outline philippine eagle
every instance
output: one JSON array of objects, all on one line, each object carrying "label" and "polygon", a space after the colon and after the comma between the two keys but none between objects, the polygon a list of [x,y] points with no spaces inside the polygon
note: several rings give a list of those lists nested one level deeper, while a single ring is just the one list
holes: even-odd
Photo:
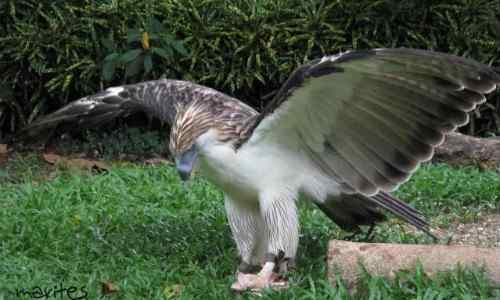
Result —
[{"label": "philippine eagle", "polygon": [[30,125],[21,133],[31,135],[64,122],[78,122],[79,126],[94,126],[118,116],[144,110],[171,125],[169,148],[181,178],[186,181],[194,168],[224,191],[228,219],[241,260],[233,290],[257,289],[280,284],[278,274],[288,268],[295,258],[299,240],[297,199],[305,199],[314,203],[341,228],[352,231],[385,219],[379,208],[385,209],[429,234],[428,224],[419,212],[388,194],[408,179],[420,163],[430,159],[436,146],[442,143],[445,134],[468,122],[468,113],[485,100],[485,95],[495,90],[500,83],[500,75],[487,66],[466,58],[435,52],[410,49],[376,49],[363,51],[351,51],[314,60],[296,69],[261,113],[236,99],[210,88],[185,81],[165,79],[109,88],[95,95],[80,99]]}]

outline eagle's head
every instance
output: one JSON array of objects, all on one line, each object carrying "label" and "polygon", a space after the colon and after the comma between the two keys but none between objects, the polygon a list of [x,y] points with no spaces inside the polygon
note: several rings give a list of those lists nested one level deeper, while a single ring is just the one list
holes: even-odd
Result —
[{"label": "eagle's head", "polygon": [[187,180],[196,164],[198,155],[211,151],[212,147],[221,145],[236,148],[239,139],[246,131],[247,125],[253,123],[248,121],[256,117],[257,113],[251,108],[241,103],[223,98],[218,98],[211,94],[208,94],[209,98],[199,97],[193,100],[184,106],[176,107],[176,118],[172,126],[169,146],[171,154],[175,157],[176,167],[182,179]]},{"label": "eagle's head", "polygon": [[217,117],[211,105],[210,101],[195,101],[183,107],[177,107],[177,114],[171,130],[169,143],[170,153],[174,156],[177,169],[182,180],[188,180],[197,161],[198,151],[197,139],[209,130],[214,127],[215,121]]}]

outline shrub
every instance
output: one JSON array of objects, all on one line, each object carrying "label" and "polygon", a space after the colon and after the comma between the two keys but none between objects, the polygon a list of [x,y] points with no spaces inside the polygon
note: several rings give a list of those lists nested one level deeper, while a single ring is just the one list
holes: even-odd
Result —
[{"label": "shrub", "polygon": [[[70,101],[108,86],[162,77],[187,79],[216,88],[239,98],[259,109],[269,100],[265,95],[279,87],[295,67],[310,59],[344,50],[380,47],[408,47],[430,49],[471,57],[487,64],[500,65],[500,1],[478,0],[415,1],[411,0],[310,1],[288,0],[238,0],[234,1],[214,0],[181,0],[145,1],[135,0],[65,1],[5,0],[0,3],[0,68],[3,75],[0,82],[0,139],[3,132],[14,131],[38,117],[61,106]],[[500,132],[500,98],[498,92],[490,101],[472,114],[474,121],[467,127],[468,133],[482,134]]]}]

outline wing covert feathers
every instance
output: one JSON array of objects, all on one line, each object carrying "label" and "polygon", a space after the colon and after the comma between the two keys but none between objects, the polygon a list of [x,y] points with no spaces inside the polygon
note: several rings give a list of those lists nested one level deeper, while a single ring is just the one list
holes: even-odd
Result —
[{"label": "wing covert feathers", "polygon": [[[252,125],[247,136],[242,137],[242,144],[253,136],[267,136],[272,142],[298,146],[302,153],[307,153],[318,167],[334,178],[342,180],[356,191],[370,196],[382,191],[392,191],[408,178],[420,163],[430,159],[436,146],[443,142],[445,134],[468,122],[468,113],[486,100],[485,94],[493,92],[500,83],[500,75],[491,68],[470,59],[431,51],[408,49],[377,49],[362,51],[354,51],[315,60],[297,69],[286,82],[274,98]],[[293,137],[304,140],[299,142],[293,141]]]},{"label": "wing covert feathers", "polygon": [[171,125],[174,121],[179,107],[184,107],[194,99],[205,101],[217,101],[236,100],[224,94],[207,87],[202,86],[186,81],[162,79],[109,88],[94,95],[88,96],[75,101],[58,110],[35,121],[20,131],[19,137],[28,139],[47,129],[54,128],[63,123],[78,129],[94,127],[109,121],[119,116],[124,116],[141,111],[145,112]]}]

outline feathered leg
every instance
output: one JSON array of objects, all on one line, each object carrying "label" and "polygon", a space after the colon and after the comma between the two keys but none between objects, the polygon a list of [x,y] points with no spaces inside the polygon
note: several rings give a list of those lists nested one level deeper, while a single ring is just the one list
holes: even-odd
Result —
[{"label": "feathered leg", "polygon": [[[260,213],[258,202],[250,202],[236,201],[225,195],[225,206],[230,227],[237,246],[241,261],[238,270],[238,275],[243,274],[254,273],[258,271],[264,258],[266,239],[264,228],[264,223]],[[233,286],[233,289],[238,289],[237,281]]]},{"label": "feathered leg", "polygon": [[260,212],[265,225],[265,234],[267,242],[267,252],[264,265],[258,274],[239,274],[238,279],[239,290],[258,290],[269,287],[274,288],[281,288],[287,286],[287,282],[281,279],[279,273],[288,269],[289,262],[293,262],[295,258],[299,239],[299,226],[297,210],[295,200],[296,198],[286,193],[278,194],[262,194],[260,200]]}]

